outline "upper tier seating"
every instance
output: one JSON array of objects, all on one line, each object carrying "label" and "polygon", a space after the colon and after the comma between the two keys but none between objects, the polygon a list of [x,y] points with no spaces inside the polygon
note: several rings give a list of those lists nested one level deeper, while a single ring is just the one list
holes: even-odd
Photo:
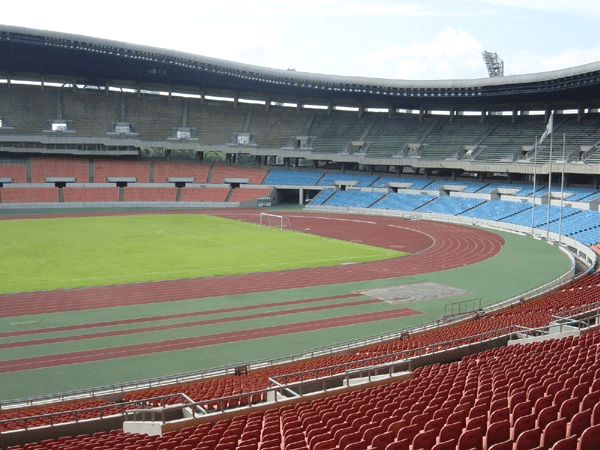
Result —
[{"label": "upper tier seating", "polygon": [[252,115],[248,131],[252,133],[256,133],[256,144],[258,147],[279,148],[285,147],[288,143],[291,136],[306,135],[305,126],[311,113],[309,112],[292,110],[283,108],[277,110],[275,114],[271,111],[267,111],[263,108],[253,108]]},{"label": "upper tier seating", "polygon": [[[529,116],[513,121],[512,117],[489,117],[488,124],[491,128],[491,133],[478,143],[483,149],[476,159],[490,161],[512,161],[514,153],[520,150],[523,145],[528,145],[533,146],[536,138],[542,135],[546,126],[546,122],[543,116]],[[542,162],[541,156],[537,162]]]},{"label": "upper tier seating", "polygon": [[[248,108],[244,107],[235,107],[231,104],[215,103],[206,103],[202,105],[198,102],[190,102],[188,112],[188,126],[197,128],[198,134],[198,141],[203,144],[210,145],[223,145],[229,141],[233,133],[242,131],[248,112]],[[176,114],[178,123],[174,126],[181,126],[182,108],[182,104]]]},{"label": "upper tier seating", "polygon": [[340,113],[336,114],[316,113],[313,119],[311,128],[308,134],[315,137],[313,144],[313,152],[337,153],[344,152],[349,141],[358,141],[367,128],[367,120],[364,118],[360,118],[355,114],[348,114]]},{"label": "upper tier seating", "polygon": [[409,146],[418,146],[423,143],[433,127],[437,126],[439,119],[430,117],[425,117],[421,121],[417,115],[409,114],[396,115],[391,119],[384,117],[377,117],[368,134],[366,140],[370,144],[367,150],[367,155],[371,157],[390,157],[399,154]]},{"label": "upper tier seating", "polygon": [[445,118],[436,118],[437,122],[433,128],[429,129],[422,142],[425,146],[420,158],[429,159],[442,159],[453,158],[462,154],[465,146],[473,146],[478,143],[491,127],[490,123],[482,123],[479,119],[471,117],[463,117],[452,122]]}]

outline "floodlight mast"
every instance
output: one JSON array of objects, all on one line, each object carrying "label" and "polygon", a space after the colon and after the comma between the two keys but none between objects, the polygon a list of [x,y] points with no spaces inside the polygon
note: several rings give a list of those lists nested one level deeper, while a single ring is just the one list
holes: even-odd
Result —
[{"label": "floodlight mast", "polygon": [[500,58],[496,52],[492,53],[493,52],[483,51],[482,54],[485,63],[487,67],[488,71],[490,77],[496,77],[504,75],[504,61]]}]

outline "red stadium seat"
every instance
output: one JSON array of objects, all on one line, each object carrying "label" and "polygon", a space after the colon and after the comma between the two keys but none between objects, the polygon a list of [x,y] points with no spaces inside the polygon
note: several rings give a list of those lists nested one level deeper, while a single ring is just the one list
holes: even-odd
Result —
[{"label": "red stadium seat", "polygon": [[487,429],[485,438],[484,439],[486,449],[495,444],[509,440],[510,436],[510,424],[508,420],[504,420],[506,421],[502,421],[491,423]]},{"label": "red stadium seat", "polygon": [[563,439],[562,439],[557,442],[552,446],[551,450],[577,450],[577,436],[570,436],[570,437]]},{"label": "red stadium seat", "polygon": [[578,450],[600,450],[600,425],[594,425],[583,432],[578,442]]},{"label": "red stadium seat", "polygon": [[544,448],[550,448],[553,444],[566,437],[567,425],[567,418],[562,418],[551,422],[545,427],[542,433],[541,444]]},{"label": "red stadium seat", "polygon": [[514,446],[514,450],[529,450],[534,449],[540,445],[541,430],[538,428],[534,428],[522,432],[517,438]]}]

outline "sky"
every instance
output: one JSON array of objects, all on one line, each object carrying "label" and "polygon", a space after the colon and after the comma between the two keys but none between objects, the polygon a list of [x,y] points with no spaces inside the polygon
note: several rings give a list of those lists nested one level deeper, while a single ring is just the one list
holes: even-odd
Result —
[{"label": "sky", "polygon": [[158,47],[267,67],[325,74],[414,80],[487,78],[488,74],[481,55],[482,51],[496,52],[505,62],[505,75],[545,72],[600,61],[600,1],[594,0],[324,0],[172,0],[166,2],[109,0],[90,2],[67,0],[55,2],[33,0],[3,4],[0,19],[1,24],[72,33]]}]

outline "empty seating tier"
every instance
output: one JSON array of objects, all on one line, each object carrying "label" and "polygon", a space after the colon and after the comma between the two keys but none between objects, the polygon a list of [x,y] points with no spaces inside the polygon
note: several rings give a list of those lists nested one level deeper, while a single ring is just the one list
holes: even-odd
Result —
[{"label": "empty seating tier", "polygon": [[93,161],[94,173],[94,182],[99,183],[97,182],[103,183],[107,182],[109,178],[135,178],[138,183],[150,183],[150,162],[146,161],[128,161],[124,164],[123,161],[98,159]]},{"label": "empty seating tier", "polygon": [[88,187],[68,187],[63,188],[63,192],[64,202],[115,202],[119,201],[119,187],[101,187],[103,186],[95,187],[94,186]]},{"label": "empty seating tier", "polygon": [[1,189],[1,198],[3,203],[17,203],[58,202],[59,198],[58,193],[58,188],[53,186],[43,187],[14,187],[10,186]]},{"label": "empty seating tier", "polygon": [[159,183],[164,183],[169,181],[169,178],[192,178],[194,183],[206,183],[210,169],[210,164],[201,164],[193,162],[188,163],[178,162],[156,161],[154,164],[154,182]]},{"label": "empty seating tier", "polygon": [[272,188],[235,188],[233,192],[229,199],[229,202],[242,202],[262,198],[269,197],[272,191]]},{"label": "empty seating tier", "polygon": [[11,178],[13,183],[27,183],[26,164],[0,164],[0,178]]},{"label": "empty seating tier", "polygon": [[278,169],[272,169],[264,181],[264,184],[275,185],[285,185],[308,186],[315,186],[324,174],[321,172],[297,171]]},{"label": "empty seating tier", "polygon": [[30,157],[31,175],[31,183],[43,183],[47,181],[47,178],[73,178],[76,183],[85,183],[89,182],[89,160],[81,158],[67,158],[37,157]]},{"label": "empty seating tier", "polygon": [[211,176],[210,182],[214,184],[221,184],[227,179],[247,179],[249,184],[262,184],[267,173],[267,169],[263,169],[248,167],[220,165],[221,164],[214,166]]},{"label": "empty seating tier", "polygon": [[124,201],[128,202],[131,201],[165,202],[175,202],[177,195],[177,187],[138,187],[134,186],[130,187],[129,186],[124,189]]},{"label": "empty seating tier", "polygon": [[225,202],[230,191],[230,188],[218,187],[187,187],[187,186],[181,189],[181,202]]}]

